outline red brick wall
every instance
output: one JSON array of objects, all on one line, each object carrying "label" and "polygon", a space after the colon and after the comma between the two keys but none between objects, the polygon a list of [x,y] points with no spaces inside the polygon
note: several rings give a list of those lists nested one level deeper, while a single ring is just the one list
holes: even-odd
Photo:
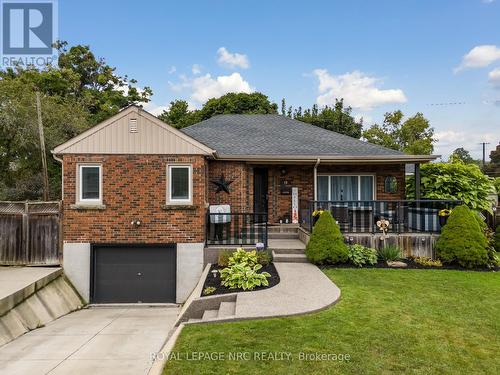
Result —
[{"label": "red brick wall", "polygon": [[[208,202],[211,204],[230,204],[232,212],[253,212],[253,172],[251,167],[244,162],[218,161],[209,161],[208,166],[208,181],[207,185],[208,195]],[[230,192],[229,194],[223,191],[216,193],[217,186],[210,181],[214,180],[218,180],[222,174],[226,180],[233,181],[229,186]]]},{"label": "red brick wall", "polygon": [[[133,155],[64,155],[63,163],[64,167],[64,214],[63,218],[64,240],[68,242],[118,243],[191,243],[204,242],[205,232],[206,172],[206,162],[203,156]],[[76,192],[75,188],[77,163],[102,162],[103,184],[103,204],[107,207],[103,210],[78,210],[70,207],[75,204]],[[177,163],[192,163],[193,171],[193,209],[164,210],[161,206],[166,204],[166,164]],[[131,224],[131,220],[140,220],[142,225],[135,229]]]},{"label": "red brick wall", "polygon": [[[216,186],[209,181],[207,185],[209,204],[230,204],[233,212],[253,212],[253,167],[268,167],[268,190],[269,222],[276,223],[286,216],[291,217],[291,195],[280,194],[280,184],[282,179],[289,181],[290,185],[299,189],[299,208],[307,208],[308,202],[314,198],[314,169],[313,165],[288,165],[284,166],[274,165],[248,165],[244,162],[210,161],[208,167],[209,180],[218,179],[222,173],[227,180],[234,180],[230,186],[231,194],[223,192],[215,193]],[[320,165],[317,173],[372,173],[376,175],[376,199],[383,200],[396,200],[405,198],[405,171],[404,164],[358,165]],[[386,176],[395,176],[398,181],[398,191],[392,194],[384,192],[384,181]],[[280,174],[283,168],[287,171],[285,175]]]},{"label": "red brick wall", "polygon": [[[281,180],[283,179],[288,181],[292,187],[298,187],[299,203],[299,208],[306,208],[309,201],[314,199],[314,186],[313,182],[314,178],[314,167],[311,165],[292,165],[288,166],[269,166],[269,221],[276,224],[281,219],[288,217],[291,221],[291,194],[281,194],[280,190]],[[283,168],[287,172],[284,174],[280,173]]]}]

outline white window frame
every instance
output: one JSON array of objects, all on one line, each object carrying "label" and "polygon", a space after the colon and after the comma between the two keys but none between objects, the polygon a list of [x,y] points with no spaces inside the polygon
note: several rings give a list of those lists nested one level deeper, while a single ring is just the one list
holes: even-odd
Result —
[{"label": "white window frame", "polygon": [[[192,164],[169,164],[167,165],[166,198],[166,203],[170,205],[192,205],[193,197],[193,185]],[[176,199],[171,196],[172,191],[171,187],[172,177],[172,169],[176,168],[188,168],[188,199]]]},{"label": "white window frame", "polygon": [[[77,169],[78,167],[78,203],[83,204],[102,204],[103,192],[102,166],[102,164],[96,163],[85,163],[83,164],[78,164]],[[83,199],[83,181],[82,174],[83,168],[88,167],[95,167],[99,168],[99,199]]]},{"label": "white window frame", "polygon": [[[365,176],[372,177],[372,181],[373,185],[372,190],[372,200],[376,200],[376,196],[377,192],[376,187],[376,174],[370,173],[342,173],[338,174],[334,173],[318,173],[317,178],[321,176],[325,176],[329,177],[328,180],[328,201],[332,201],[331,192],[331,177],[333,176],[346,177],[350,177],[354,176],[358,177],[358,201],[360,201],[361,193],[361,177]],[[316,181],[316,186],[319,186],[318,181]]]}]

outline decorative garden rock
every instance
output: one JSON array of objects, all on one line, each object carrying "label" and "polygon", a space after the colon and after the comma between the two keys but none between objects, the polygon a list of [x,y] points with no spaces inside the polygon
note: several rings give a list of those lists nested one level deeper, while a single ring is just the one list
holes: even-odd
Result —
[{"label": "decorative garden rock", "polygon": [[387,265],[390,267],[395,268],[406,268],[407,266],[407,264],[401,261],[387,261]]}]

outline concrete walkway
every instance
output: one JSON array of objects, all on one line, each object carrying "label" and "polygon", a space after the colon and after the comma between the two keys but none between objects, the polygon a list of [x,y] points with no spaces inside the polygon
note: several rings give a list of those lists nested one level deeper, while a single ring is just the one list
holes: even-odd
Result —
[{"label": "concrete walkway", "polygon": [[[280,277],[280,283],[272,288],[258,291],[236,293],[195,298],[190,302],[191,306],[185,306],[185,312],[179,320],[188,324],[197,323],[216,322],[288,316],[309,313],[324,309],[335,303],[340,297],[340,289],[317,267],[309,263],[274,263]],[[194,293],[201,293],[202,281],[200,283]],[[226,313],[226,307],[231,307],[232,313]]]},{"label": "concrete walkway", "polygon": [[179,312],[178,307],[135,307],[125,308],[94,308],[82,310],[62,317],[42,328],[32,331],[0,348],[0,375],[47,374],[56,375],[67,374],[77,375],[126,374],[147,374],[152,364],[151,354],[159,351],[164,344]]},{"label": "concrete walkway", "polygon": [[237,298],[235,316],[236,319],[261,318],[268,317],[285,316],[309,313],[323,309],[335,303],[340,297],[340,289],[317,267],[309,263],[274,263],[280,277],[280,283],[274,287],[260,291],[252,292],[239,293]]}]

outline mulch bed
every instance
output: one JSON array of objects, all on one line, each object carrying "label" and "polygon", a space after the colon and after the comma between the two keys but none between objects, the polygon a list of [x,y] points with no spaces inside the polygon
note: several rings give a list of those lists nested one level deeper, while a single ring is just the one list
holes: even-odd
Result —
[{"label": "mulch bed", "polygon": [[[215,292],[211,293],[210,296],[215,295],[240,292],[248,292],[249,290],[245,291],[241,289],[230,289],[221,285],[220,275],[217,271],[216,277],[213,277],[212,270],[218,270],[224,268],[214,263],[211,267],[204,284],[203,290],[208,287],[212,287],[216,288]],[[262,286],[254,288],[252,291],[264,290],[272,287],[276,285],[280,282],[280,278],[278,273],[273,263],[271,263],[259,269],[259,273],[263,272],[267,272],[272,276],[267,279],[269,282],[269,286]],[[202,296],[204,296],[203,291],[202,292]]]},{"label": "mulch bed", "polygon": [[350,263],[344,263],[332,265],[326,265],[320,268],[381,268],[404,269],[426,269],[449,270],[472,271],[487,272],[491,272],[500,271],[500,267],[490,268],[485,267],[469,268],[465,268],[455,264],[445,264],[441,267],[427,266],[422,265],[409,258],[400,260],[401,261],[407,264],[407,267],[402,268],[392,267],[388,266],[386,262],[380,260],[374,265],[365,265],[362,267],[358,267]]}]

